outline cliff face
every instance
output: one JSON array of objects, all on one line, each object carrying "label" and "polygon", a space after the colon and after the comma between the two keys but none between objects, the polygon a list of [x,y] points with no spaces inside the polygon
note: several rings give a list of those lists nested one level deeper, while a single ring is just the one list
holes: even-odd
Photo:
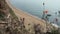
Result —
[{"label": "cliff face", "polygon": [[[50,24],[47,25],[47,29],[42,27],[43,26],[38,25],[40,24],[36,25],[36,24],[30,26],[32,27],[28,30],[26,30],[24,23],[25,18],[24,20],[24,18],[20,18],[20,21],[18,18],[12,10],[8,5],[5,0],[0,0],[0,34],[29,34],[27,33],[32,34],[36,34],[36,29],[42,34],[44,34],[44,32],[41,32],[45,29],[47,30],[45,31],[48,31],[54,28],[52,27],[54,26],[50,26]],[[30,32],[29,33],[30,29],[32,29],[34,33]],[[29,23],[28,25],[30,25]],[[27,26],[27,28],[28,28],[28,27]],[[41,31],[40,32],[40,30],[41,30]]]}]

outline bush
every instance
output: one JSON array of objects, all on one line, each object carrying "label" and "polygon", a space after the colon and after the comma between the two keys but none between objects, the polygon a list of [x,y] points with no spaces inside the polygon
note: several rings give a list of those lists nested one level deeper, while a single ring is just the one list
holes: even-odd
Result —
[{"label": "bush", "polygon": [[46,34],[60,34],[58,30],[53,30],[50,32],[46,32]]},{"label": "bush", "polygon": [[4,20],[4,16],[6,16],[2,13],[0,13],[0,20]]},{"label": "bush", "polygon": [[11,8],[8,8],[11,10],[9,11],[11,15],[12,17],[13,15],[14,19],[19,19],[17,17]]},{"label": "bush", "polygon": [[57,30],[52,30],[52,32],[50,33],[55,34],[59,34],[59,31]]}]

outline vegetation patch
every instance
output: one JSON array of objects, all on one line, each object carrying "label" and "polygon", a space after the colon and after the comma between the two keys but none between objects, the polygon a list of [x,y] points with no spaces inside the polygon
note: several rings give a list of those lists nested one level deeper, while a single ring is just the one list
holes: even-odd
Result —
[{"label": "vegetation patch", "polygon": [[5,14],[2,13],[2,11],[0,11],[0,20],[4,20]]},{"label": "vegetation patch", "polygon": [[13,17],[14,18],[18,19],[18,18],[15,14],[11,8],[10,9],[9,13],[10,11],[10,13]]}]

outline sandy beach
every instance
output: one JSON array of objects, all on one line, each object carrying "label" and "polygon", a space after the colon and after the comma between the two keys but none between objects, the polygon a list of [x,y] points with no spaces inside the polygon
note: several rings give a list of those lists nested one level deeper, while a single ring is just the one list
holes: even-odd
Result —
[{"label": "sandy beach", "polygon": [[39,18],[36,18],[36,17],[24,12],[21,10],[14,7],[12,7],[14,6],[10,4],[9,0],[6,0],[6,1],[9,6],[10,8],[11,6],[11,8],[19,19],[21,18],[25,18],[25,22],[24,23],[26,27],[26,29],[29,29],[31,27],[27,25],[30,24],[31,24],[31,26],[34,24],[40,24],[45,32],[46,30],[45,31],[46,26],[46,22],[43,20]]}]

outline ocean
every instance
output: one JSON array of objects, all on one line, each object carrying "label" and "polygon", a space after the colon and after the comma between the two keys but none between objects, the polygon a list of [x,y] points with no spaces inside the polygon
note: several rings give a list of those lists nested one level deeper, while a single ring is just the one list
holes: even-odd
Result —
[{"label": "ocean", "polygon": [[[37,18],[42,18],[43,12],[45,10],[47,10],[49,15],[50,13],[51,15],[48,20],[50,21],[48,22],[54,22],[54,24],[58,24],[56,25],[60,26],[60,15],[58,11],[60,11],[60,0],[9,0],[12,5],[17,8],[23,10],[23,11],[35,16],[39,17]],[[55,21],[56,17],[58,20],[58,22]],[[44,6],[43,4],[44,2]]]}]

